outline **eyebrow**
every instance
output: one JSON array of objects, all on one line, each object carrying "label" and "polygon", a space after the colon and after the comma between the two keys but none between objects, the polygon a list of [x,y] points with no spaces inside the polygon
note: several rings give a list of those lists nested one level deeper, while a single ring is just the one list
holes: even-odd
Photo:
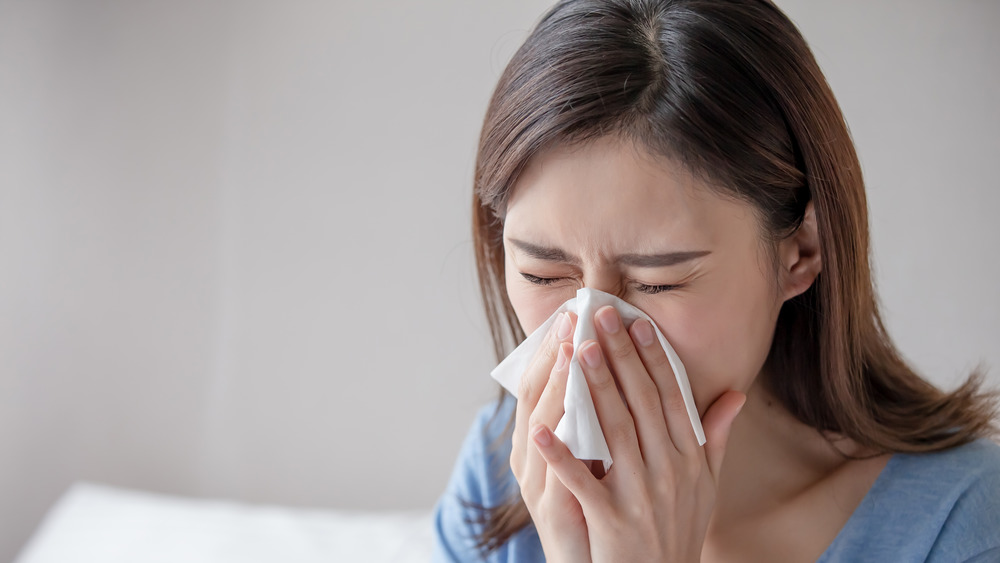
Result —
[{"label": "eyebrow", "polygon": [[[625,254],[618,256],[615,262],[622,265],[644,268],[666,267],[675,265],[708,255],[711,251],[682,251],[653,254]],[[572,256],[561,249],[553,247],[547,247],[511,238],[509,241],[523,252],[532,257],[540,260],[578,265],[581,261],[576,257]]]}]

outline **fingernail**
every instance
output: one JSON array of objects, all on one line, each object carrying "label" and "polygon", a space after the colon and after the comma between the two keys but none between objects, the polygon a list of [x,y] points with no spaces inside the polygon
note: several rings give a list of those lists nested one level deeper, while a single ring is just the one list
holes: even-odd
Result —
[{"label": "fingernail", "polygon": [[552,442],[551,435],[550,431],[544,425],[539,425],[535,430],[533,434],[534,440],[540,445],[544,447],[550,446]]},{"label": "fingernail", "polygon": [[604,307],[598,314],[598,321],[604,331],[609,334],[614,334],[618,332],[620,325],[617,312],[611,307]]},{"label": "fingernail", "polygon": [[559,371],[563,369],[567,363],[567,359],[565,350],[563,345],[560,345],[555,366],[555,370]]},{"label": "fingernail", "polygon": [[591,342],[580,351],[586,364],[593,368],[599,367],[601,360],[601,354],[599,345],[595,342]]},{"label": "fingernail", "polygon": [[643,319],[639,319],[634,323],[633,330],[634,335],[638,343],[639,344],[644,347],[650,346],[654,340],[654,336],[652,328],[649,322]]},{"label": "fingernail", "polygon": [[743,400],[740,405],[737,409],[736,411],[736,415],[738,415],[743,409],[746,404],[747,400],[747,396],[745,395],[744,394],[743,399]]},{"label": "fingernail", "polygon": [[570,334],[573,327],[568,314],[564,312],[560,314],[557,320],[557,333],[556,335],[559,340],[565,340]]}]

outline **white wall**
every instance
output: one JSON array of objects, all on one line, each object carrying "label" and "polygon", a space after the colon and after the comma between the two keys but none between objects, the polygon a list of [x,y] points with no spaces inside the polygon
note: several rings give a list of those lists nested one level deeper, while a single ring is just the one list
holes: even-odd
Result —
[{"label": "white wall", "polygon": [[[74,480],[88,479],[167,492],[299,505],[364,508],[429,507],[441,490],[474,409],[493,397],[490,350],[474,282],[468,212],[475,143],[490,91],[504,63],[548,2],[313,2],[0,0],[0,479],[0,560],[9,560],[56,497]],[[878,279],[890,328],[907,356],[942,385],[951,386],[978,361],[1000,366],[1000,294],[997,290],[1000,194],[992,167],[1000,151],[1000,74],[998,70],[1000,4],[974,1],[825,2],[781,1],[811,42],[848,116],[869,182]]]},{"label": "white wall", "polygon": [[800,0],[779,2],[808,39],[844,111],[853,134],[867,181],[877,282],[889,330],[907,357],[937,383],[951,387],[979,364],[992,368],[988,375],[994,384],[1000,383],[1000,259],[1000,182],[994,168],[1000,156],[1000,35],[1000,2],[967,0],[892,0],[821,3]]}]

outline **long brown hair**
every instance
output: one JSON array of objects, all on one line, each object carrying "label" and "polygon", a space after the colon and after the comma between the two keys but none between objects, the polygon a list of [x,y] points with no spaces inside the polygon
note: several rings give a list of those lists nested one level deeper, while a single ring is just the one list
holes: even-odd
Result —
[{"label": "long brown hair", "polygon": [[[954,392],[944,393],[917,375],[902,359],[886,333],[879,314],[870,271],[867,205],[860,165],[843,115],[809,48],[792,22],[768,0],[568,0],[557,3],[542,19],[505,68],[487,110],[478,150],[473,206],[473,232],[479,281],[498,361],[525,337],[504,288],[503,213],[511,190],[528,161],[541,150],[558,143],[577,143],[613,134],[637,141],[654,153],[683,164],[715,190],[751,204],[772,242],[797,230],[809,201],[814,205],[821,245],[823,271],[809,290],[783,304],[764,372],[768,388],[796,418],[820,431],[847,437],[879,452],[924,452],[956,446],[993,431],[994,395],[980,391],[980,374],[974,374]],[[481,546],[494,550],[531,521],[521,499],[486,511]]]}]

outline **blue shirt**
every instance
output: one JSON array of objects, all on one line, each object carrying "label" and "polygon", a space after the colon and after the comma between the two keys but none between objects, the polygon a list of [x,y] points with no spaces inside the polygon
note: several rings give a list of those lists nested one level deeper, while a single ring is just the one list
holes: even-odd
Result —
[{"label": "blue shirt", "polygon": [[[905,562],[1000,562],[1000,447],[986,440],[979,440],[962,446],[930,454],[894,454],[854,513],[818,561],[822,563]],[[477,521],[478,512],[471,505],[496,506],[517,494],[517,485],[509,468],[510,434],[504,430],[516,403],[509,397],[500,404],[495,418],[496,403],[481,409],[464,442],[448,486],[435,509],[435,562],[484,561],[475,547],[475,535],[483,528]],[[491,563],[511,562],[524,563],[545,561],[537,533],[529,525],[484,560]]]}]

